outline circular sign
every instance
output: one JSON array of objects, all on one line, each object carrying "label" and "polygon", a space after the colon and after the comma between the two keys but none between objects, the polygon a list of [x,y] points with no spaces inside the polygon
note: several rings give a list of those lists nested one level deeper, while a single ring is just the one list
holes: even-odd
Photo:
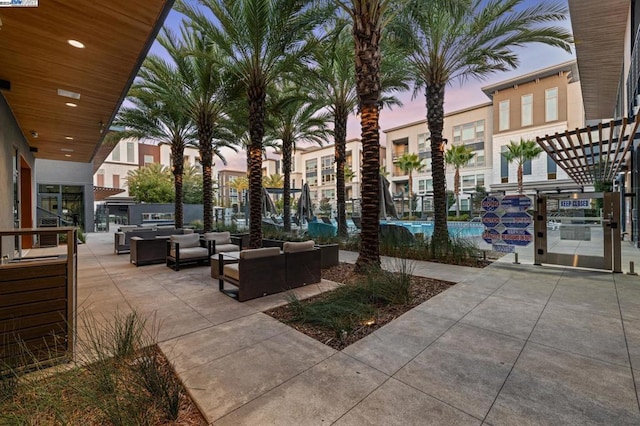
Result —
[{"label": "circular sign", "polygon": [[482,205],[481,203],[482,210],[488,211],[489,212],[497,210],[500,206],[500,201],[498,198],[491,196],[486,196],[482,201]]}]

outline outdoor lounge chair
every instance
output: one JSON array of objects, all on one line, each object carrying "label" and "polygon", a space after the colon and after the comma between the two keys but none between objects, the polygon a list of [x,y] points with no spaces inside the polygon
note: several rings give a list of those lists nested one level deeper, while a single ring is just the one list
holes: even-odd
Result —
[{"label": "outdoor lounge chair", "polygon": [[237,237],[231,236],[230,232],[210,232],[203,234],[203,239],[211,245],[211,254],[214,255],[221,252],[229,252],[240,251],[242,248],[242,237]]},{"label": "outdoor lounge chair", "polygon": [[405,227],[400,225],[388,224],[379,224],[379,237],[381,243],[395,246],[408,245],[414,244],[416,240],[414,235]]},{"label": "outdoor lounge chair", "polygon": [[180,268],[186,264],[199,264],[210,265],[211,245],[201,238],[199,234],[193,233],[194,234],[175,235],[171,235],[169,241],[167,241],[167,248],[166,265],[178,272]]},{"label": "outdoor lounge chair", "polygon": [[[281,254],[280,249],[276,247],[244,250],[240,252],[237,263],[225,264],[230,254],[219,253],[219,290],[227,295],[236,299],[241,302],[286,290],[285,271],[285,256]],[[237,289],[225,289],[225,281],[237,287]]]},{"label": "outdoor lounge chair", "polygon": [[315,247],[315,242],[312,240],[301,242],[285,242],[283,248],[285,258],[286,280],[287,288],[295,288],[309,284],[317,283],[321,281],[321,252],[319,248]]}]

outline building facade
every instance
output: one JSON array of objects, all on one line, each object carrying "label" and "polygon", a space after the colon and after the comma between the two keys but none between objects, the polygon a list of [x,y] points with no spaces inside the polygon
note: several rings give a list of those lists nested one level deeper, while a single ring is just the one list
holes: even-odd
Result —
[{"label": "building facade", "polygon": [[[579,78],[575,61],[571,61],[488,86],[482,88],[490,102],[445,114],[443,136],[449,146],[463,144],[469,147],[475,155],[469,163],[460,169],[461,185],[461,211],[470,211],[472,195],[478,185],[489,191],[517,191],[517,164],[509,164],[502,155],[510,141],[535,140],[540,134],[551,134],[582,126],[584,121]],[[400,213],[408,210],[409,192],[417,195],[417,211],[426,212],[433,210],[432,201],[433,182],[431,172],[431,151],[427,121],[423,120],[384,130],[387,147],[387,163],[392,165],[389,178],[392,194],[398,201]],[[563,188],[575,185],[562,170],[558,170],[555,162],[543,153],[537,158],[524,164],[524,190],[530,192],[551,186]],[[409,188],[409,176],[396,165],[396,160],[406,153],[416,153],[423,161],[424,169],[412,173],[413,188]],[[447,165],[446,182],[449,189],[454,189],[454,168]]]}]

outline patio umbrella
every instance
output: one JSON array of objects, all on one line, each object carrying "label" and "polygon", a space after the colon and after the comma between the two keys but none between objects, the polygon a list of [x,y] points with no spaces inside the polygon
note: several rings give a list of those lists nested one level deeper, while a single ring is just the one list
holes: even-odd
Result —
[{"label": "patio umbrella", "polygon": [[276,215],[277,213],[276,207],[268,192],[266,188],[262,188],[262,215],[265,216],[268,214],[272,215]]},{"label": "patio umbrella", "polygon": [[393,199],[389,190],[390,184],[388,180],[381,173],[380,176],[380,218],[384,218],[391,217],[398,219],[398,217],[395,206],[393,202]]},{"label": "patio umbrella", "polygon": [[314,216],[309,186],[306,182],[303,186],[300,196],[298,200],[297,210],[297,214],[300,221],[305,218],[307,222]]}]

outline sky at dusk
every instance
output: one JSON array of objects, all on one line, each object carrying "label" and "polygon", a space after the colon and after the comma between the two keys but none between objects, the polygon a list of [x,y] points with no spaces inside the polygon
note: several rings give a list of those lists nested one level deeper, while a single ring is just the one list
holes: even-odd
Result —
[{"label": "sky at dusk", "polygon": [[[517,69],[507,72],[492,74],[486,79],[481,81],[471,80],[463,82],[455,81],[446,88],[445,105],[445,112],[451,112],[487,102],[490,100],[480,89],[484,86],[508,79],[570,60],[575,59],[575,51],[570,54],[560,49],[538,44],[532,44],[516,50],[520,59],[520,63]],[[423,92],[412,100],[412,91],[398,95],[404,106],[391,109],[385,108],[381,111],[380,120],[380,127],[382,131],[404,124],[425,119],[426,115],[425,97]],[[229,165],[224,166],[218,161],[216,165],[216,169],[246,170],[246,160],[243,153],[237,154],[231,151],[226,151],[225,156]],[[348,138],[355,138],[360,136],[360,128],[358,118],[354,115],[349,118],[348,127]],[[175,11],[171,11],[164,24],[177,32],[183,16]],[[152,53],[164,55],[162,48],[155,43],[151,49]],[[528,6],[538,4],[546,0],[526,0],[523,5]],[[570,29],[570,20],[568,19],[562,25]],[[559,3],[567,7],[567,0],[559,0]],[[381,143],[385,145],[384,133],[381,132]]]}]

